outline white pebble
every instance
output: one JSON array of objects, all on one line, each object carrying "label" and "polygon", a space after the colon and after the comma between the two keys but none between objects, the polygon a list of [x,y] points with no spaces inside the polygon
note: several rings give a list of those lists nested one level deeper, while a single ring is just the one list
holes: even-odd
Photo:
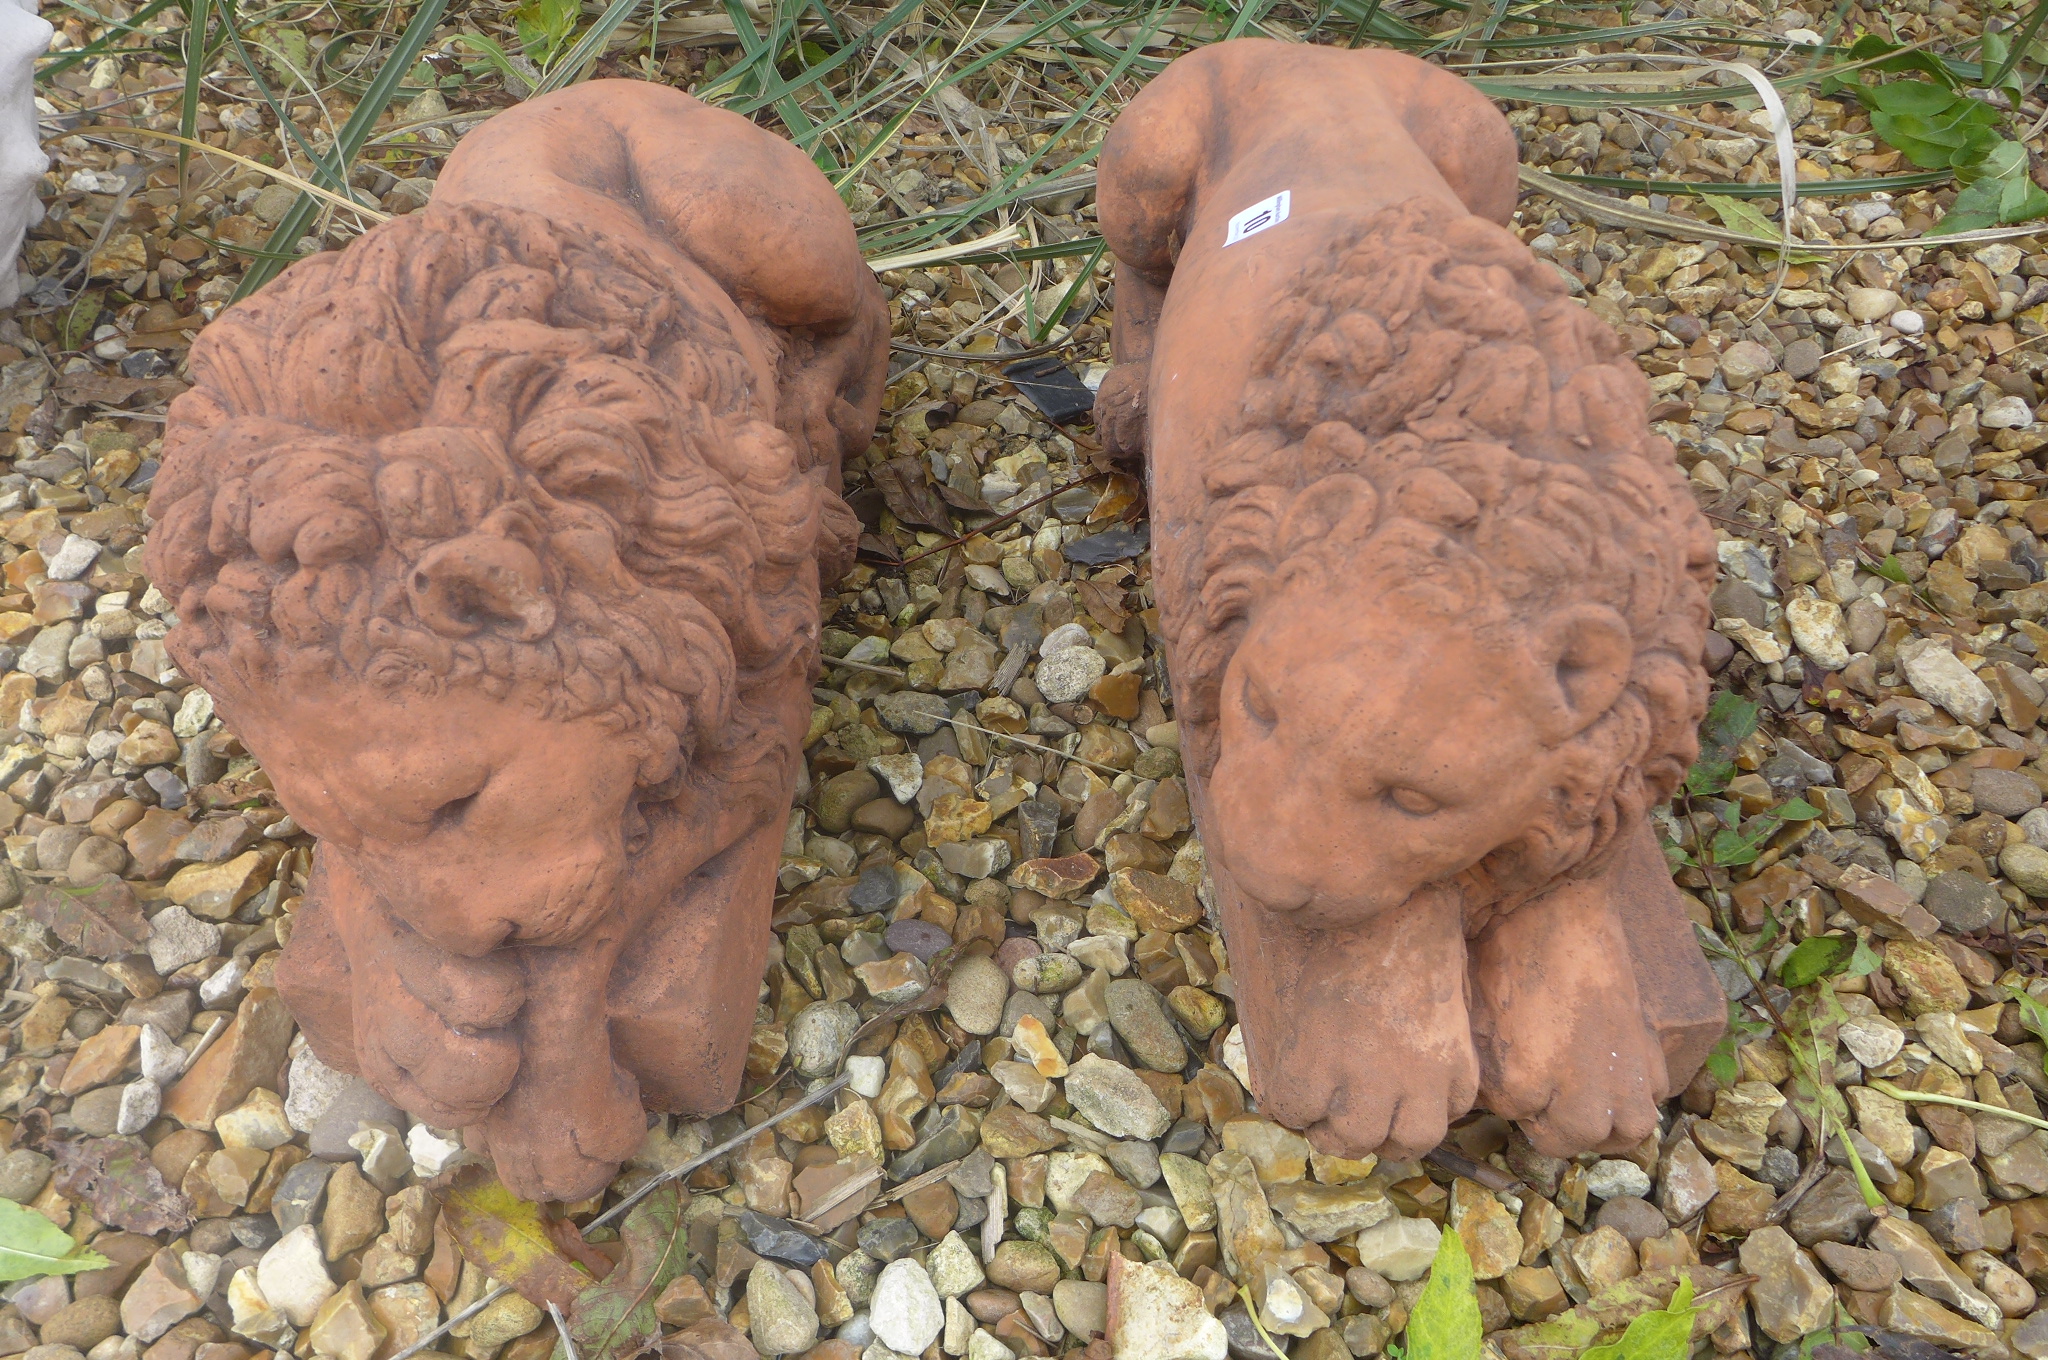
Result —
[{"label": "white pebble", "polygon": [[440,1174],[464,1148],[459,1137],[444,1136],[424,1123],[415,1123],[407,1135],[407,1147],[415,1174],[422,1179],[428,1179]]},{"label": "white pebble", "polygon": [[161,1105],[161,1090],[155,1082],[143,1076],[125,1085],[117,1108],[116,1133],[123,1135],[139,1134],[159,1114]]},{"label": "white pebble", "polygon": [[180,1075],[186,1060],[186,1051],[154,1024],[144,1025],[140,1045],[140,1064],[143,1077],[160,1087]]},{"label": "white pebble", "polygon": [[862,1096],[871,1099],[879,1097],[886,1079],[887,1063],[884,1058],[876,1056],[853,1056],[846,1059],[846,1069],[849,1075],[849,1089]]},{"label": "white pebble", "polygon": [[1905,335],[1918,335],[1925,331],[1925,320],[1918,312],[1911,309],[1900,309],[1889,318],[1889,324],[1895,331]]},{"label": "white pebble", "polygon": [[1102,654],[1087,646],[1070,646],[1041,659],[1034,674],[1034,683],[1046,701],[1053,703],[1076,701],[1087,695],[1094,684],[1107,671],[1107,663]]},{"label": "white pebble", "polygon": [[1075,622],[1069,622],[1050,631],[1043,639],[1039,647],[1040,657],[1049,657],[1055,653],[1069,648],[1089,646],[1092,640],[1085,626]]},{"label": "white pebble", "polygon": [[1588,1172],[1586,1183],[1588,1193],[1603,1201],[1626,1196],[1647,1197],[1651,1188],[1650,1175],[1635,1162],[1618,1159],[1604,1159],[1596,1163]]}]

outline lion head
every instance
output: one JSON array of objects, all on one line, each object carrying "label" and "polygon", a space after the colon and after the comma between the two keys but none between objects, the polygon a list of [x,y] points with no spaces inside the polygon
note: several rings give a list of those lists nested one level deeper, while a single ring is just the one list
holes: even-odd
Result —
[{"label": "lion head", "polygon": [[1695,756],[1714,545],[1664,442],[1646,432],[1647,386],[1610,331],[1568,298],[1555,274],[1502,228],[1420,199],[1376,214],[1300,269],[1261,340],[1241,425],[1212,458],[1189,572],[1160,581],[1192,771],[1207,784],[1209,843],[1246,895],[1313,925],[1342,924],[1401,902],[1426,884],[1464,880],[1468,929],[1550,882],[1600,865],[1622,828],[1668,795]]},{"label": "lion head", "polygon": [[[719,785],[724,803],[775,805],[785,798],[797,755],[764,682],[801,670],[814,643],[820,571],[837,572],[857,527],[837,494],[837,450],[777,427],[774,359],[749,361],[730,314],[693,301],[650,256],[511,207],[471,203],[397,219],[340,253],[310,257],[210,327],[191,352],[195,388],[177,401],[152,507],[151,573],[176,606],[173,654],[212,690],[305,826],[342,851],[402,918],[440,947],[474,957],[504,940],[557,944],[576,938],[603,909],[645,820],[637,809]],[[551,853],[508,865],[502,850],[545,843]]]}]

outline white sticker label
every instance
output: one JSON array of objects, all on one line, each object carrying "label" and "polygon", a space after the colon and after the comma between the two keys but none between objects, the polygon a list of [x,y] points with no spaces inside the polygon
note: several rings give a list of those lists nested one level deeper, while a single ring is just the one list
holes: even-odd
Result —
[{"label": "white sticker label", "polygon": [[1229,219],[1225,247],[1235,244],[1244,239],[1284,222],[1289,216],[1291,191],[1284,191],[1248,207]]}]

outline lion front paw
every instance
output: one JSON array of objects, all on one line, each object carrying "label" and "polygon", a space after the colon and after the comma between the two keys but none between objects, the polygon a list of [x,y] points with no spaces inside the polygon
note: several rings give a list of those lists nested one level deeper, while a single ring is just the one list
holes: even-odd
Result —
[{"label": "lion front paw", "polygon": [[1147,446],[1147,395],[1148,365],[1125,363],[1112,368],[1099,387],[1094,405],[1094,419],[1097,433],[1111,457],[1129,461],[1143,461]]},{"label": "lion front paw", "polygon": [[1277,1022],[1282,1035],[1268,1063],[1255,1063],[1252,1072],[1263,1113],[1303,1132],[1321,1152],[1354,1158],[1370,1153],[1405,1161],[1433,1149],[1444,1139],[1450,1123],[1470,1111],[1477,1096],[1481,1069],[1471,1036],[1460,971],[1454,963],[1448,970],[1420,970],[1405,980],[1358,986],[1367,981],[1342,968],[1302,989],[1281,1015],[1246,1014],[1248,1026]]},{"label": "lion front paw", "polygon": [[1614,978],[1605,963],[1602,980],[1551,977],[1549,990],[1498,988],[1482,966],[1474,983],[1474,1023],[1482,1065],[1481,1102],[1495,1113],[1519,1122],[1534,1147],[1549,1156],[1570,1157],[1586,1151],[1619,1151],[1634,1147],[1658,1128],[1658,1101],[1668,1094],[1667,1068],[1658,1037],[1643,1019],[1631,978]]},{"label": "lion front paw", "polygon": [[1599,1039],[1588,1035],[1574,1052],[1554,1060],[1519,1066],[1510,1060],[1498,1076],[1490,1071],[1481,1091],[1481,1102],[1494,1112],[1516,1120],[1539,1153],[1568,1158],[1584,1151],[1621,1152],[1635,1147],[1656,1130],[1659,1121],[1658,1100],[1665,1093],[1666,1079],[1663,1055],[1652,1039],[1616,1032]]},{"label": "lion front paw", "polygon": [[[1446,1137],[1450,1123],[1470,1111],[1477,1096],[1479,1072],[1476,1058],[1467,1044],[1400,1051],[1398,1044],[1376,1042],[1371,1052],[1355,1051],[1333,1061],[1327,1054],[1313,1067],[1277,1077],[1275,1084],[1288,1083],[1299,1091],[1265,1105],[1282,1122],[1299,1128],[1320,1152],[1355,1158],[1372,1152],[1393,1160],[1411,1160],[1438,1146]],[[1311,1117],[1289,1118],[1289,1112]]]}]

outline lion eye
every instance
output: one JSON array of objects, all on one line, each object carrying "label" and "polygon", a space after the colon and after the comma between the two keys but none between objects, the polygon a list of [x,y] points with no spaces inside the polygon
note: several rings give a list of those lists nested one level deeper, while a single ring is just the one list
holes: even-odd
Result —
[{"label": "lion eye", "polygon": [[1247,674],[1242,687],[1242,700],[1247,711],[1262,728],[1269,731],[1277,724],[1277,712],[1270,697],[1254,678]]},{"label": "lion eye", "polygon": [[1429,815],[1442,809],[1442,804],[1428,795],[1416,790],[1405,788],[1392,788],[1387,791],[1386,797],[1403,812],[1416,816]]}]

